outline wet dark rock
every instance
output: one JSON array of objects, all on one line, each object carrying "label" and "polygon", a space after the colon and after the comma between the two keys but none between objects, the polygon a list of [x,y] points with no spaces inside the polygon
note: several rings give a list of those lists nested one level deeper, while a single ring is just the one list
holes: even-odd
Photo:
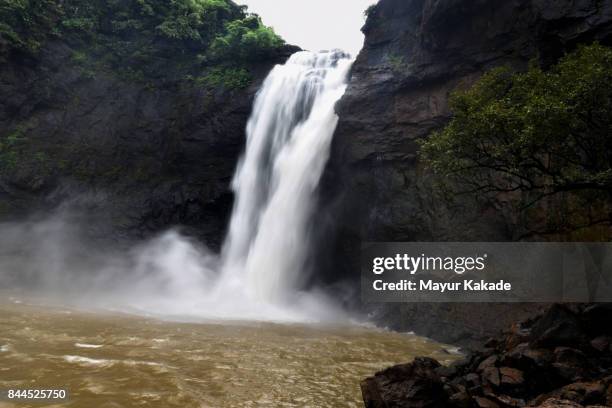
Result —
[{"label": "wet dark rock", "polygon": [[[594,327],[600,328],[596,332],[612,336],[612,325],[610,316],[612,316],[612,303],[599,303],[587,306],[583,313],[586,321],[589,328]],[[595,332],[589,331],[590,334],[594,334]]]},{"label": "wet dark rock", "polygon": [[603,352],[609,350],[611,343],[612,345],[612,340],[610,337],[604,336],[599,336],[591,341],[590,343],[593,348],[598,351]]},{"label": "wet dark rock", "polygon": [[[14,221],[38,212],[46,214],[60,207],[92,215],[89,223],[85,223],[88,234],[111,241],[142,238],[172,226],[180,226],[215,248],[221,240],[232,201],[230,181],[245,140],[244,131],[255,93],[263,78],[274,64],[283,62],[296,48],[287,47],[249,67],[254,79],[248,88],[202,85],[162,70],[154,78],[128,79],[119,70],[103,69],[88,74],[74,59],[83,47],[95,48],[92,44],[71,43],[69,36],[43,43],[39,56],[26,58],[17,53],[0,50],[0,136],[14,135],[14,163],[0,170],[0,221]],[[190,50],[176,49],[176,53],[190,53]]]},{"label": "wet dark rock", "polygon": [[589,405],[604,402],[605,404],[605,393],[606,389],[604,384],[600,382],[593,382],[589,383],[576,383],[563,387],[560,396],[566,399],[569,399],[584,405]]},{"label": "wet dark rock", "polygon": [[500,367],[499,371],[501,378],[501,385],[510,386],[518,386],[523,384],[525,380],[524,376],[522,371],[518,369],[509,367]]},{"label": "wet dark rock", "polygon": [[[433,240],[509,240],[525,228],[496,209],[466,201],[460,208],[445,208],[444,204],[431,195],[432,181],[418,159],[418,139],[426,137],[449,121],[448,97],[453,90],[473,83],[484,72],[499,65],[508,65],[519,70],[525,68],[531,59],[539,57],[543,65],[553,61],[578,44],[595,40],[608,44],[612,43],[612,2],[589,0],[579,1],[521,0],[506,2],[491,0],[465,1],[381,0],[363,28],[366,37],[364,46],[353,67],[351,80],[346,93],[337,108],[340,120],[334,141],[331,172],[345,195],[343,205],[344,232],[372,241]],[[366,222],[355,224],[355,215]]]},{"label": "wet dark rock", "polygon": [[481,362],[478,366],[478,371],[482,371],[490,367],[494,367],[496,364],[498,360],[498,356],[496,355],[492,355]]},{"label": "wet dark rock", "polygon": [[555,362],[558,363],[565,364],[573,366],[584,366],[588,364],[587,358],[585,354],[580,350],[574,348],[568,347],[558,347],[554,349]]},{"label": "wet dark rock", "polygon": [[490,338],[484,343],[484,347],[489,348],[494,348],[498,346],[498,340],[494,338]]},{"label": "wet dark rock", "polygon": [[542,389],[551,389],[563,381],[562,380],[553,365],[554,361],[554,354],[552,350],[544,349],[534,349],[530,348],[528,343],[524,343],[504,353],[501,360],[504,365],[518,369],[525,373],[537,372],[539,375],[529,378],[527,383],[525,384],[525,388]]},{"label": "wet dark rock", "polygon": [[526,405],[524,400],[519,398],[515,398],[505,395],[497,395],[491,394],[493,395],[488,395],[488,397],[499,403],[501,406],[506,407],[523,407]]},{"label": "wet dark rock", "polygon": [[605,381],[597,381],[595,382],[580,382],[567,385],[559,389],[545,395],[541,396],[535,400],[535,405],[538,401],[544,401],[551,398],[559,399],[573,402],[582,406],[603,405],[609,403],[606,394],[606,386]]},{"label": "wet dark rock", "polygon": [[[612,352],[605,348],[601,351],[593,348],[589,342],[576,342],[572,347],[556,345],[576,336],[565,335],[574,331],[559,331],[559,327],[579,327],[578,333],[588,332],[597,336],[607,331],[607,327],[591,326],[591,308],[581,305],[569,310],[563,306],[553,305],[537,317],[526,320],[515,326],[521,327],[534,338],[514,346],[511,340],[515,335],[515,330],[509,330],[497,338],[496,347],[485,352],[475,351],[449,369],[435,365],[431,360],[426,360],[428,367],[434,367],[433,372],[437,374],[434,387],[430,386],[418,388],[423,401],[430,401],[436,398],[446,401],[446,407],[521,407],[525,406],[560,407],[612,406]],[[403,392],[385,393],[388,384],[407,384],[404,389],[411,389],[415,381],[422,381],[422,377],[433,378],[419,373],[413,378],[414,367],[409,364],[401,366],[385,376],[389,381],[377,381],[377,395],[391,397],[388,401],[383,397],[379,399],[380,407],[401,405]],[[423,395],[424,390],[434,390],[445,395]],[[423,362],[415,362],[415,367],[421,367]],[[419,404],[413,398],[409,404]],[[374,381],[380,373],[375,377],[365,381]]]},{"label": "wet dark rock", "polygon": [[484,381],[495,386],[499,386],[501,381],[500,378],[500,374],[499,370],[495,367],[486,367],[488,368],[484,369],[481,376],[483,380]]},{"label": "wet dark rock", "polygon": [[475,402],[477,407],[482,408],[499,408],[500,406],[495,402],[490,399],[482,397],[477,397],[473,398]]},{"label": "wet dark rock", "polygon": [[444,407],[448,398],[443,389],[443,385],[435,370],[441,365],[431,358],[417,358],[411,363],[392,367],[378,373],[374,376],[362,381],[361,388],[366,408],[393,407],[401,408],[424,407]]},{"label": "wet dark rock", "polygon": [[449,398],[449,403],[453,405],[454,406],[462,408],[468,408],[472,406],[472,401],[468,392],[466,391],[461,391],[451,395]]},{"label": "wet dark rock", "polygon": [[511,348],[518,346],[527,342],[531,339],[531,332],[529,328],[525,327],[522,322],[513,323],[509,331],[506,340],[506,347]]},{"label": "wet dark rock", "polygon": [[531,329],[531,341],[533,345],[550,347],[551,346],[572,346],[584,342],[586,337],[575,314],[566,307],[559,305],[553,305],[544,315]]},{"label": "wet dark rock", "polygon": [[445,377],[449,377],[453,376],[457,373],[457,369],[456,366],[450,365],[452,366],[441,366],[437,368],[435,370],[438,375],[443,378]]},{"label": "wet dark rock", "polygon": [[[331,158],[323,183],[323,212],[336,221],[328,230],[337,238],[334,246],[326,240],[320,256],[330,258],[327,274],[349,276],[360,267],[344,260],[358,259],[359,243],[370,241],[509,241],[530,233],[530,225],[521,224],[521,219],[506,208],[479,202],[474,198],[458,197],[452,205],[436,195],[430,169],[419,160],[419,140],[442,128],[450,119],[448,100],[452,91],[467,87],[492,68],[503,65],[522,71],[534,57],[546,66],[579,44],[597,40],[605,44],[612,44],[612,2],[595,0],[557,2],[541,0],[498,1],[494,0],[462,1],[381,0],[369,17],[363,30],[366,36],[365,44],[353,67],[347,92],[336,107],[340,118],[334,139]],[[423,304],[372,306],[371,312],[386,325],[401,330],[410,330],[447,342],[471,346],[496,334],[501,328],[534,312],[540,305],[464,305]]]},{"label": "wet dark rock", "polygon": [[583,408],[583,406],[572,401],[568,400],[563,400],[554,398],[550,398],[545,401],[540,405],[537,406],[537,408]]},{"label": "wet dark rock", "polygon": [[544,367],[548,364],[553,360],[553,354],[550,350],[544,349],[527,349],[522,355],[527,359],[531,361],[538,367]]},{"label": "wet dark rock", "polygon": [[480,386],[481,384],[480,376],[478,374],[474,373],[469,373],[464,377],[466,382],[470,385],[473,386]]}]

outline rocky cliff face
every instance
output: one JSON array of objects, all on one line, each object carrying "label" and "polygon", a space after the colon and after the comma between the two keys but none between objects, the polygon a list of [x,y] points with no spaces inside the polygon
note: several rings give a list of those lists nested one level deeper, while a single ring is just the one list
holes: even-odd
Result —
[{"label": "rocky cliff face", "polygon": [[135,80],[126,73],[104,70],[89,72],[75,59],[81,54],[69,41],[54,40],[45,44],[36,57],[5,48],[0,50],[3,62],[0,66],[0,135],[2,139],[0,150],[0,220],[7,220],[63,206],[71,206],[94,216],[90,229],[94,235],[119,239],[126,237],[142,237],[164,228],[177,225],[189,228],[213,247],[220,241],[231,204],[230,180],[244,143],[244,131],[255,92],[264,77],[274,64],[283,62],[296,48],[282,47],[277,54],[250,67],[254,81],[247,87],[202,86],[183,78],[165,78],[162,71],[159,77]]},{"label": "rocky cliff face", "polygon": [[460,208],[445,208],[429,193],[432,188],[426,170],[418,162],[418,147],[414,140],[425,137],[449,121],[448,96],[456,88],[468,86],[484,72],[496,66],[507,65],[521,70],[534,58],[545,64],[552,62],[578,44],[597,40],[603,43],[612,43],[612,1],[564,1],[522,0],[502,2],[487,0],[454,1],[398,0],[382,0],[371,12],[363,31],[366,35],[365,45],[354,66],[349,87],[338,109],[340,121],[335,138],[334,163],[340,163],[344,172],[351,176],[341,178],[349,193],[369,200],[346,200],[353,205],[351,210],[363,215],[366,222],[356,231],[359,235],[375,240],[445,240],[468,239],[472,240],[511,239],[519,226],[495,213],[492,209],[472,207],[471,203]]},{"label": "rocky cliff face", "polygon": [[[444,126],[449,119],[448,96],[455,89],[468,86],[487,70],[500,65],[508,65],[518,70],[525,68],[532,59],[548,65],[578,44],[596,40],[606,44],[612,43],[612,1],[584,0],[553,1],[535,0],[494,1],[490,0],[382,0],[370,12],[363,30],[366,35],[365,46],[355,62],[348,90],[337,108],[340,120],[335,137],[330,170],[325,183],[328,208],[340,222],[336,250],[355,255],[359,241],[479,241],[502,241],[515,239],[521,230],[520,219],[502,208],[483,205],[473,198],[466,197],[450,205],[432,193],[435,186],[427,168],[419,160],[417,140]],[[472,326],[471,331],[486,331],[523,313],[512,307],[497,320],[484,313],[471,314],[468,306],[460,313],[452,313],[457,307],[421,305],[417,307],[403,306],[402,310],[383,308],[384,319],[396,325],[406,325],[451,341],[462,337],[461,327]],[[356,267],[335,264],[333,269],[353,273]]]}]

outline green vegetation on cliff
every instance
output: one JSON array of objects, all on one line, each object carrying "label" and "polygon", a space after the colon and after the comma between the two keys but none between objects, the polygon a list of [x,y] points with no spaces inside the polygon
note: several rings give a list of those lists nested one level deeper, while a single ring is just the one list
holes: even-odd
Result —
[{"label": "green vegetation on cliff", "polygon": [[[257,59],[269,57],[285,43],[271,29],[263,25],[259,17],[246,12],[246,8],[235,4],[229,0],[3,0],[0,4],[0,44],[8,44],[9,48],[36,55],[47,41],[62,39],[75,50],[73,61],[83,67],[83,71],[91,75],[102,68],[117,71],[131,79],[160,78],[160,72],[171,72],[177,77],[198,73],[198,68],[210,69],[215,72],[203,72],[201,78],[203,83],[212,74],[214,85],[218,85],[219,78],[227,78],[227,86],[245,85],[245,69]],[[219,76],[219,69],[228,69],[227,73]]]},{"label": "green vegetation on cliff", "polygon": [[[588,208],[597,208],[597,202],[608,203],[612,193],[612,49],[596,44],[583,47],[561,59],[557,65],[546,71],[534,64],[525,73],[514,73],[508,68],[495,69],[483,76],[471,89],[455,93],[451,99],[453,118],[447,127],[422,143],[422,154],[438,174],[455,181],[454,186],[463,192],[475,193],[485,197],[520,197],[520,206],[525,209],[539,205],[546,198],[563,197],[564,213],[568,215],[567,207],[574,207],[580,213],[581,203],[590,202]],[[575,228],[611,223],[610,209],[603,205],[594,213],[568,220],[548,229]]]},{"label": "green vegetation on cliff", "polygon": [[[144,212],[150,211],[155,221],[160,216],[153,204],[143,203],[134,191],[146,191],[151,196],[177,188],[188,190],[190,203],[197,202],[201,209],[222,194],[227,177],[225,164],[238,155],[252,95],[249,85],[286,56],[291,49],[256,16],[229,0],[0,0],[0,181],[0,208],[24,208],[60,186],[71,191],[92,188],[118,193],[119,201],[125,195]],[[176,207],[177,217],[195,217],[192,211]]]}]

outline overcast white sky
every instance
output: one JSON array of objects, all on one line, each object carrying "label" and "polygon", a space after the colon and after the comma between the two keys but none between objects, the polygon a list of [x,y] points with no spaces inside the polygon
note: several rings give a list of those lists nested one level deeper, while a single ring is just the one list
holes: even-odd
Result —
[{"label": "overcast white sky", "polygon": [[265,24],[270,26],[289,43],[297,45],[304,49],[315,51],[327,49],[340,48],[356,56],[363,44],[363,36],[360,30],[365,21],[364,10],[377,0],[233,0],[239,4],[245,4],[249,6],[249,11],[259,14]]}]

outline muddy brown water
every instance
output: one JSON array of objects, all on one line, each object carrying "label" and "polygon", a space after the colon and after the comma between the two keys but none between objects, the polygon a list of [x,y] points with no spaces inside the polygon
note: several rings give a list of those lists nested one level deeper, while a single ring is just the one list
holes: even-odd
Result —
[{"label": "muddy brown water", "polygon": [[431,356],[447,364],[458,357],[448,353],[446,346],[413,335],[396,333],[354,325],[337,326],[261,323],[180,323],[120,314],[83,312],[65,308],[36,306],[12,302],[0,303],[0,389],[21,389],[52,388],[69,390],[69,399],[64,402],[30,404],[26,403],[0,402],[0,408],[43,407],[105,408],[138,407],[182,408],[199,407],[363,407],[359,385],[360,380],[390,365],[409,361],[416,356]]}]

